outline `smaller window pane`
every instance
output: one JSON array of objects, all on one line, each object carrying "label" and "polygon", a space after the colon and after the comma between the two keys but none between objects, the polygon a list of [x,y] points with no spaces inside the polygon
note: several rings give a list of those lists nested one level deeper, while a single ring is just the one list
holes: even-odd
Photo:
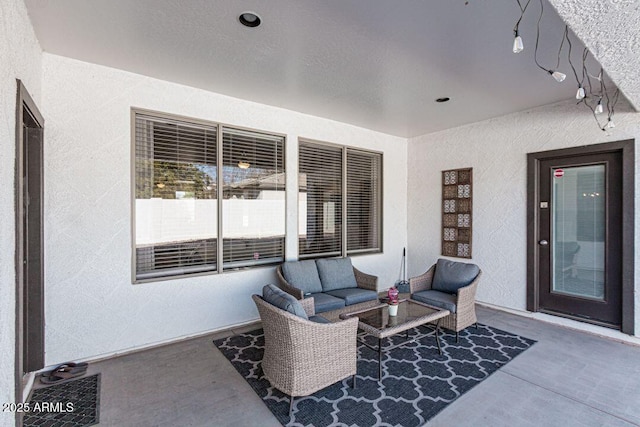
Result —
[{"label": "smaller window pane", "polygon": [[299,145],[299,193],[298,200],[299,244],[299,253],[301,258],[305,258],[321,256],[336,256],[342,253],[342,148],[312,143],[304,142]]},{"label": "smaller window pane", "polygon": [[381,180],[382,154],[366,152],[348,149],[347,154],[347,253],[375,252],[381,250]]},{"label": "smaller window pane", "polygon": [[284,155],[284,138],[261,133],[227,128],[223,128],[223,238],[223,269],[278,263],[284,260],[285,221],[286,217]]}]

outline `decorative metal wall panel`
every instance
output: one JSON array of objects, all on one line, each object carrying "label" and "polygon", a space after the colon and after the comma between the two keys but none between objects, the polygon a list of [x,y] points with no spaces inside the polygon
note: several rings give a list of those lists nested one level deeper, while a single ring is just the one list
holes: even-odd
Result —
[{"label": "decorative metal wall panel", "polygon": [[472,168],[443,171],[442,174],[442,246],[442,255],[452,257],[471,258],[472,241]]}]

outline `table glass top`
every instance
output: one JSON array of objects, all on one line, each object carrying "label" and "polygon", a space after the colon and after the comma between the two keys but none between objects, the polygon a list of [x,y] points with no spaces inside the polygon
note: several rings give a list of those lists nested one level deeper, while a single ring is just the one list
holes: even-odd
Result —
[{"label": "table glass top", "polygon": [[397,316],[389,316],[389,308],[386,304],[364,311],[356,313],[351,313],[344,317],[358,317],[360,322],[364,323],[374,328],[381,330],[401,325],[437,313],[444,311],[435,307],[431,307],[420,304],[410,300],[401,300],[398,306]]}]

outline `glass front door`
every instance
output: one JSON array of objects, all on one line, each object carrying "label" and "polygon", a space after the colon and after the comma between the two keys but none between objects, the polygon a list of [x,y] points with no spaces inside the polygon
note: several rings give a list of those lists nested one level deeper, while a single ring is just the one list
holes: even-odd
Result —
[{"label": "glass front door", "polygon": [[621,325],[622,266],[621,262],[622,242],[622,189],[621,156],[616,153],[602,153],[544,160],[540,162],[538,205],[539,235],[537,241],[539,309],[614,327]]},{"label": "glass front door", "polygon": [[605,300],[605,247],[606,225],[606,207],[605,164],[553,169],[551,214],[552,218],[552,292],[603,301]]}]

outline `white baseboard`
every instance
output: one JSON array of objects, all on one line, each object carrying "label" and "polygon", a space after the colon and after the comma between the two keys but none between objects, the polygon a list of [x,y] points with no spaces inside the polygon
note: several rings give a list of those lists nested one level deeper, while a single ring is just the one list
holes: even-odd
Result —
[{"label": "white baseboard", "polygon": [[[186,335],[161,341],[133,347],[123,350],[93,356],[76,360],[73,362],[81,362],[94,363],[118,357],[152,349],[185,341],[205,336],[244,327],[253,324],[258,324],[261,319],[257,318],[248,321],[220,328],[199,332],[194,334]],[[47,371],[64,362],[65,361],[60,361],[60,362],[50,365],[36,372],[32,373],[34,376],[38,373]],[[33,379],[31,381],[33,384]]]}]

